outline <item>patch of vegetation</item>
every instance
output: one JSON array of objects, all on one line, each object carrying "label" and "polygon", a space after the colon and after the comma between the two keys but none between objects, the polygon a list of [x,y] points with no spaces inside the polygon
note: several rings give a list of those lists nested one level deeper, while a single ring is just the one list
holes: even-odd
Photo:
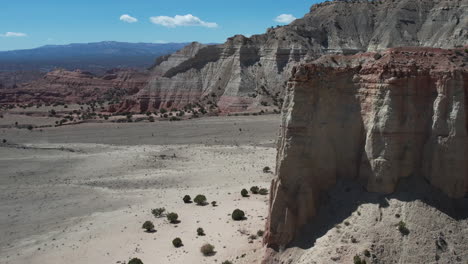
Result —
[{"label": "patch of vegetation", "polygon": [[130,264],[143,264],[143,262],[138,258],[133,258],[127,263]]},{"label": "patch of vegetation", "polygon": [[165,215],[162,214],[165,212],[165,208],[155,208],[157,209],[152,209],[151,213],[157,218],[159,218]]},{"label": "patch of vegetation", "polygon": [[211,203],[213,207],[216,207],[217,206],[217,202],[216,201],[212,201]]},{"label": "patch of vegetation", "polygon": [[248,196],[248,191],[246,189],[242,189],[241,192],[242,197],[248,197],[249,195]]},{"label": "patch of vegetation", "polygon": [[366,261],[362,259],[357,255],[355,255],[353,259],[354,264],[366,264]]},{"label": "patch of vegetation", "polygon": [[257,186],[252,186],[250,189],[250,191],[254,194],[258,194],[259,190],[259,187]]},{"label": "patch of vegetation", "polygon": [[185,195],[183,198],[184,203],[192,203],[191,198],[189,195]]},{"label": "patch of vegetation", "polygon": [[144,230],[145,228],[147,232],[151,232],[154,231],[154,225],[151,221],[148,221],[144,222],[144,223],[142,227]]},{"label": "patch of vegetation", "polygon": [[398,224],[398,229],[402,235],[406,236],[407,235],[410,233],[409,229],[407,227],[405,222],[401,221]]},{"label": "patch of vegetation", "polygon": [[225,261],[223,261],[222,264],[233,264],[231,261],[227,260]]},{"label": "patch of vegetation", "polygon": [[257,232],[257,236],[262,237],[263,237],[264,233],[264,230],[258,230]]},{"label": "patch of vegetation", "polygon": [[183,245],[182,240],[179,238],[175,238],[172,242],[173,246],[177,248],[182,247]]},{"label": "patch of vegetation", "polygon": [[202,246],[200,250],[203,255],[205,256],[209,256],[214,255],[215,251],[214,250],[215,247],[212,245],[207,243]]},{"label": "patch of vegetation", "polygon": [[178,223],[178,214],[176,213],[170,213],[168,214],[167,215],[167,220],[171,223],[176,224],[174,223]]},{"label": "patch of vegetation", "polygon": [[240,221],[245,219],[245,215],[244,211],[243,211],[239,209],[235,209],[232,214],[232,219],[236,221]]},{"label": "patch of vegetation", "polygon": [[198,195],[194,198],[194,202],[198,205],[202,206],[206,205],[206,204],[207,199],[206,196],[200,194]]},{"label": "patch of vegetation", "polygon": [[263,168],[263,172],[266,173],[270,173],[271,172],[271,168],[267,166]]},{"label": "patch of vegetation", "polygon": [[263,188],[259,190],[259,194],[262,195],[267,195],[268,193],[268,189],[264,188]]},{"label": "patch of vegetation", "polygon": [[2,141],[3,144],[6,144],[7,142],[6,138],[5,140],[4,138]]},{"label": "patch of vegetation", "polygon": [[205,231],[204,233],[203,227],[202,229],[201,227],[197,229],[197,235],[200,236],[205,236]]},{"label": "patch of vegetation", "polygon": [[370,251],[366,249],[366,250],[363,251],[364,256],[368,257],[372,256],[371,255]]},{"label": "patch of vegetation", "polygon": [[28,125],[27,128],[29,131],[33,130],[34,127],[32,125]]},{"label": "patch of vegetation", "polygon": [[255,240],[259,237],[257,235],[253,234],[249,236],[249,239],[251,240]]}]

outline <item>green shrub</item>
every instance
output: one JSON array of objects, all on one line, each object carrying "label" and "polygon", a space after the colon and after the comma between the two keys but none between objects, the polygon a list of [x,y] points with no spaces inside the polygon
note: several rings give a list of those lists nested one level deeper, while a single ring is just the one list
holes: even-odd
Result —
[{"label": "green shrub", "polygon": [[178,214],[176,213],[169,213],[168,215],[167,213],[167,218],[170,223],[178,223]]},{"label": "green shrub", "polygon": [[183,245],[182,240],[179,238],[175,238],[172,242],[173,246],[177,248],[182,247]]},{"label": "green shrub", "polygon": [[157,218],[158,218],[162,217],[164,212],[165,212],[165,208],[155,208],[157,209],[152,209],[151,213]]},{"label": "green shrub", "polygon": [[32,125],[28,125],[27,128],[27,129],[31,131],[31,129],[32,131],[34,127]]},{"label": "green shrub", "polygon": [[263,168],[263,172],[266,173],[270,173],[271,172],[271,168],[267,166]]},{"label": "green shrub", "polygon": [[257,186],[252,186],[250,189],[250,191],[254,194],[258,194],[259,190],[259,187]]},{"label": "green shrub", "polygon": [[191,202],[191,197],[189,195],[185,195],[183,198],[184,203],[191,203],[192,201]]},{"label": "green shrub", "polygon": [[201,248],[200,250],[203,255],[206,256],[210,256],[214,254],[215,253],[214,250],[215,247],[213,245],[209,244],[204,244]]},{"label": "green shrub", "polygon": [[216,201],[212,201],[211,203],[213,207],[216,207],[217,206],[217,202]]},{"label": "green shrub", "polygon": [[153,116],[151,116],[148,118],[149,122],[155,122],[155,120]]},{"label": "green shrub", "polygon": [[127,263],[130,264],[143,264],[143,262],[138,258],[134,258],[132,259]]},{"label": "green shrub", "polygon": [[200,194],[198,195],[194,198],[194,202],[198,205],[206,205],[207,198],[206,197],[206,196]]},{"label": "green shrub", "polygon": [[259,194],[262,195],[267,195],[268,193],[268,189],[264,188],[263,188],[259,190]]},{"label": "green shrub", "polygon": [[264,234],[264,230],[258,230],[257,232],[257,236],[262,237]]},{"label": "green shrub", "polygon": [[361,259],[358,255],[355,255],[353,259],[354,264],[366,264],[366,261]]},{"label": "green shrub", "polygon": [[242,197],[248,197],[248,191],[246,189],[242,189],[241,192]]},{"label": "green shrub", "polygon": [[7,141],[8,140],[4,139],[2,141],[3,144],[7,143]]},{"label": "green shrub", "polygon": [[245,214],[244,211],[243,211],[239,209],[235,209],[232,214],[232,218],[233,220],[238,221],[243,220],[245,218]]},{"label": "green shrub", "polygon": [[402,221],[401,220],[398,224],[398,230],[399,230],[401,234],[405,235],[405,236],[409,234],[410,232],[406,225],[406,223]]},{"label": "green shrub", "polygon": [[203,228],[198,228],[197,231],[197,235],[200,236],[205,236],[205,234]]},{"label": "green shrub", "polygon": [[234,264],[230,261],[226,260],[227,261],[223,261],[222,264]]},{"label": "green shrub", "polygon": [[146,229],[147,232],[150,232],[154,230],[154,225],[151,221],[147,221],[143,224],[142,228]]}]

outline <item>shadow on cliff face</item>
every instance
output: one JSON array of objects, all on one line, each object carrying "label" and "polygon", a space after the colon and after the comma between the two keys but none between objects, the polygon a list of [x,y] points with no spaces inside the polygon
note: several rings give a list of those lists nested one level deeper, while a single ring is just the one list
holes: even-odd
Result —
[{"label": "shadow on cliff face", "polygon": [[[468,198],[455,200],[450,198],[432,186],[422,178],[412,177],[400,180],[397,190],[392,194],[387,195],[367,192],[363,186],[357,183],[347,180],[340,179],[334,187],[322,197],[322,204],[319,209],[316,218],[301,229],[300,234],[288,247],[297,247],[303,249],[309,249],[314,247],[318,239],[326,235],[328,231],[341,224],[355,212],[359,212],[360,205],[369,204],[378,205],[380,212],[380,219],[375,218],[375,221],[382,221],[382,210],[389,207],[389,201],[396,200],[402,203],[409,203],[418,201],[427,207],[437,211],[456,221],[464,220],[468,220]],[[428,227],[428,231],[434,231]]]}]

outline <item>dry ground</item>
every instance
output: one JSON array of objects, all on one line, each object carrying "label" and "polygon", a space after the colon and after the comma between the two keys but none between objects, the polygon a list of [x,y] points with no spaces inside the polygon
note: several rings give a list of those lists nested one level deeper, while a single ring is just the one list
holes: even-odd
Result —
[{"label": "dry ground", "polygon": [[[255,185],[268,188],[273,175],[261,172],[264,166],[274,167],[276,151],[274,147],[279,123],[279,116],[252,117],[207,118],[177,122],[134,123],[126,124],[86,124],[29,131],[25,129],[6,128],[0,130],[0,139],[7,139],[7,144],[0,144],[0,263],[122,263],[132,257],[139,257],[146,263],[220,263],[226,259],[238,263],[255,263],[262,258],[260,238],[250,243],[248,236],[263,228],[267,211],[267,196],[252,195],[248,198],[241,198],[240,190]],[[150,209],[164,206],[169,212],[178,212],[181,222],[175,225],[162,218],[158,219],[151,215]],[[218,207],[183,204],[182,197],[186,194],[192,195],[205,194],[209,202],[217,201]],[[209,257],[203,257],[198,248],[206,242],[214,244],[216,255]],[[236,208],[244,209],[247,217],[246,221],[234,222],[229,215]],[[155,225],[156,233],[147,233],[140,227],[145,220],[151,220]],[[177,250],[171,242],[175,237],[180,237],[185,245]],[[198,237],[195,230],[199,227],[205,228],[206,236]]]}]

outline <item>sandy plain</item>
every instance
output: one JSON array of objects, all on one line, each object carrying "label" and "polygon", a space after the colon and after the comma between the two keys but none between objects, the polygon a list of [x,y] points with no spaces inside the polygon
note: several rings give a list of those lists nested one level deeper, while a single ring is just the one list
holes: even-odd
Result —
[{"label": "sandy plain", "polygon": [[[268,188],[273,174],[261,171],[266,165],[274,169],[276,152],[275,145],[279,123],[279,115],[238,117],[215,117],[174,122],[85,124],[29,130],[5,127],[0,130],[0,140],[6,139],[7,143],[0,143],[0,250],[0,263],[124,263],[134,256],[146,263],[220,263],[227,260],[237,263],[258,263],[262,256],[261,238],[249,239],[250,235],[264,228],[267,211],[268,196],[254,195],[243,199],[239,190],[255,185]],[[171,224],[164,218],[155,218],[150,211],[159,207],[165,207],[167,211],[179,213],[180,224]],[[182,197],[187,194],[193,198],[198,194],[206,194],[208,202],[217,201],[218,207],[182,203]],[[200,248],[205,242],[215,245],[216,255],[205,257],[200,252]],[[233,221],[230,215],[235,208],[245,210],[246,221]],[[146,233],[141,227],[146,219],[154,222],[156,233]],[[179,236],[185,246],[174,249],[171,241]],[[206,236],[197,236],[197,227],[205,229]],[[2,122],[12,121],[6,117]]]}]

